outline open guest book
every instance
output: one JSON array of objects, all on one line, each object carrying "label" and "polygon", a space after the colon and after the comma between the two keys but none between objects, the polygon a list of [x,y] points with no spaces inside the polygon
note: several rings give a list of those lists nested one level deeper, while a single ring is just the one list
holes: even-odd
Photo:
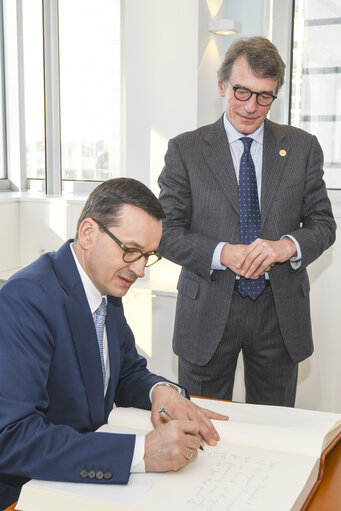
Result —
[{"label": "open guest book", "polygon": [[[213,421],[222,439],[216,447],[205,446],[204,451],[199,451],[198,456],[183,469],[177,472],[137,474],[131,474],[128,485],[109,485],[78,483],[61,483],[32,480],[24,486],[17,507],[21,511],[55,511],[59,510],[88,511],[100,510],[105,511],[129,510],[148,511],[173,511],[177,509],[183,511],[295,511],[304,509],[322,474],[325,454],[341,437],[341,414],[318,412],[308,410],[217,401],[194,398],[194,402],[204,407],[229,415],[230,421]],[[109,417],[109,424],[102,426],[101,431],[121,433],[143,433],[152,429],[149,412],[132,408],[114,408]]]}]

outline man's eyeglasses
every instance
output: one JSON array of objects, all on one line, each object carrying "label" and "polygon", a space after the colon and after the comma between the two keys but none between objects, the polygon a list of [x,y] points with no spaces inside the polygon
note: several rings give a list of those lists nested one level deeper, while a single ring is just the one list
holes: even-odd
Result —
[{"label": "man's eyeglasses", "polygon": [[265,91],[261,92],[256,92],[244,87],[238,86],[234,86],[229,79],[228,80],[232,87],[234,91],[234,95],[237,100],[242,101],[248,101],[254,93],[256,96],[256,100],[259,106],[267,106],[271,105],[273,101],[277,98],[277,96]]},{"label": "man's eyeglasses", "polygon": [[159,253],[155,251],[151,252],[143,253],[140,249],[136,248],[127,247],[113,234],[99,221],[93,218],[93,219],[104,232],[118,244],[123,251],[122,257],[124,262],[128,263],[132,263],[144,257],[146,261],[145,267],[149,267],[158,262],[162,257]]}]

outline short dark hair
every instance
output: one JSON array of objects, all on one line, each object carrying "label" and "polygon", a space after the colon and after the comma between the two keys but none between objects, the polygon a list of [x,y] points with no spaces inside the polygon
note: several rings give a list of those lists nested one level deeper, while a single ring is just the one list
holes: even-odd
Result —
[{"label": "short dark hair", "polygon": [[270,78],[278,82],[277,90],[284,84],[284,77],[285,65],[281,58],[275,45],[267,39],[262,37],[257,36],[238,40],[232,43],[225,55],[224,60],[217,72],[219,80],[224,83],[230,76],[232,67],[234,63],[240,56],[244,56],[256,76],[263,78]]},{"label": "short dark hair", "polygon": [[77,223],[77,231],[75,239],[78,237],[78,231],[81,223],[84,219],[89,217],[99,221],[107,228],[119,224],[121,216],[120,212],[123,205],[127,204],[136,206],[142,209],[152,217],[160,221],[166,217],[160,202],[149,188],[139,181],[131,178],[125,178],[121,177],[108,180],[102,183],[91,192],[82,211]]}]

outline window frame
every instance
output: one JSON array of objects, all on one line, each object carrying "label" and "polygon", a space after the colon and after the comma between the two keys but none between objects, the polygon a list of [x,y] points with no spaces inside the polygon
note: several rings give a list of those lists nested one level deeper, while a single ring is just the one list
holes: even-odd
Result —
[{"label": "window frame", "polygon": [[[292,5],[293,13],[292,11],[291,40],[291,52],[290,75],[290,92],[288,108],[288,122],[290,125],[292,121],[292,117],[293,97],[292,90],[293,71],[294,73],[293,64],[294,38],[295,35],[294,30],[295,18],[296,0],[292,0]],[[341,168],[337,168],[337,173],[333,172],[333,165],[324,167],[326,186],[329,191],[334,191],[339,194],[341,190]],[[319,20],[311,20],[307,19],[306,21],[308,26],[326,25],[324,23],[318,23]],[[319,117],[323,118],[340,117],[339,115],[331,116],[333,115],[325,115],[321,114]],[[304,73],[305,69],[302,68],[303,75],[308,73]],[[300,125],[300,127],[302,129],[306,129]],[[310,116],[307,117],[315,117],[314,115]],[[328,19],[329,23],[331,21]],[[297,124],[292,124],[295,126]]]},{"label": "window frame", "polygon": [[[8,136],[4,145],[8,172],[7,179],[0,179],[0,190],[15,191],[28,191],[35,194],[47,196],[61,196],[88,195],[102,180],[62,180],[62,167],[60,121],[59,38],[58,0],[41,0],[42,6],[43,73],[44,89],[44,126],[45,148],[45,175],[43,180],[27,177],[26,160],[24,74],[23,37],[23,0],[0,0],[1,8],[5,3],[3,16],[4,28],[3,32],[4,42],[4,66],[3,81],[5,85],[14,84],[14,90],[10,90],[3,102],[4,112],[3,120],[4,132]],[[31,182],[42,183],[36,187],[36,192],[31,189]],[[122,135],[119,142],[122,158],[123,140]],[[68,183],[72,181],[71,186],[66,185],[64,190],[63,183]],[[120,1],[121,22],[123,9]],[[122,94],[121,96],[121,110],[122,108]]]},{"label": "window frame", "polygon": [[3,170],[2,175],[0,178],[0,190],[7,189],[9,188],[9,184],[7,168],[7,147],[6,124],[6,100],[5,67],[4,65],[5,61],[4,38],[4,28],[3,5],[3,0],[0,0],[0,164]]}]

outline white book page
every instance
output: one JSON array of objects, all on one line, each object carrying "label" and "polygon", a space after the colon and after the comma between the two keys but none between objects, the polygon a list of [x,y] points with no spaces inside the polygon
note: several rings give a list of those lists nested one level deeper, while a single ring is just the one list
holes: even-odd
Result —
[{"label": "white book page", "polygon": [[[98,509],[107,509],[107,507],[101,507],[106,503],[112,503],[112,509],[131,509],[143,509],[138,504],[139,500],[154,486],[164,474],[151,473],[149,474],[131,474],[128,485],[103,484],[73,483],[32,480],[24,485],[17,507],[19,509],[23,511],[33,511],[55,509],[67,511],[84,511],[88,509],[84,503],[84,499],[89,499],[96,502],[96,507],[90,507],[91,511]],[[54,500],[59,498],[64,507],[53,507]],[[75,506],[77,502],[77,498],[79,498],[79,506]],[[67,506],[72,503],[72,509]]]},{"label": "white book page", "polygon": [[[168,473],[167,477],[163,478],[144,495],[139,502],[139,506],[150,511],[172,511],[176,509],[190,511],[275,511],[286,511],[300,509],[294,505],[296,500],[301,493],[310,474],[314,472],[313,482],[317,479],[318,461],[311,457],[276,451],[271,451],[248,446],[220,443],[216,448],[205,447],[204,453],[199,452],[196,459],[179,472]],[[312,485],[311,483],[304,493],[303,502]]]},{"label": "white book page", "polygon": [[[212,421],[221,436],[221,441],[238,444],[292,452],[318,457],[326,446],[323,441],[328,432],[335,427],[341,430],[341,414],[314,411],[285,407],[244,404],[195,398],[191,400],[200,406],[229,416],[229,421]],[[150,420],[151,412],[149,411],[131,408],[114,408],[110,414],[108,420],[109,424],[116,424],[124,427],[130,425],[135,428],[149,431],[153,428]]]},{"label": "white book page", "polygon": [[[251,510],[274,511],[287,511],[295,509],[294,504],[312,471],[318,468],[318,463],[311,457],[220,442],[217,447],[205,447],[204,452],[199,451],[197,458],[181,471],[161,474],[131,474],[128,485],[107,485],[48,482],[33,480],[27,484],[26,490],[36,491],[34,505],[30,508],[25,497],[25,487],[19,503],[24,511],[36,511],[45,510],[44,506],[56,500],[58,494],[64,507],[70,504],[74,511],[88,511],[84,499],[90,499],[89,506],[95,501],[104,510],[128,509],[158,511],[162,502],[162,511],[173,511],[179,509],[189,511],[247,511]],[[104,432],[125,433],[128,429],[106,425],[99,429]],[[317,471],[312,481],[316,481]],[[135,431],[129,427],[129,433]],[[305,494],[309,493],[310,485]],[[74,500],[78,495],[80,500]]]},{"label": "white book page", "polygon": [[200,406],[225,414],[229,416],[229,422],[213,421],[223,441],[266,448],[298,453],[319,457],[324,447],[324,438],[331,429],[341,430],[341,414],[313,411],[287,407],[256,405],[207,400],[194,398],[193,401]]},{"label": "white book page", "polygon": [[115,425],[123,427],[131,427],[137,430],[151,431],[153,428],[151,421],[151,410],[146,410],[134,408],[114,407],[110,413],[108,419],[108,425]]}]

